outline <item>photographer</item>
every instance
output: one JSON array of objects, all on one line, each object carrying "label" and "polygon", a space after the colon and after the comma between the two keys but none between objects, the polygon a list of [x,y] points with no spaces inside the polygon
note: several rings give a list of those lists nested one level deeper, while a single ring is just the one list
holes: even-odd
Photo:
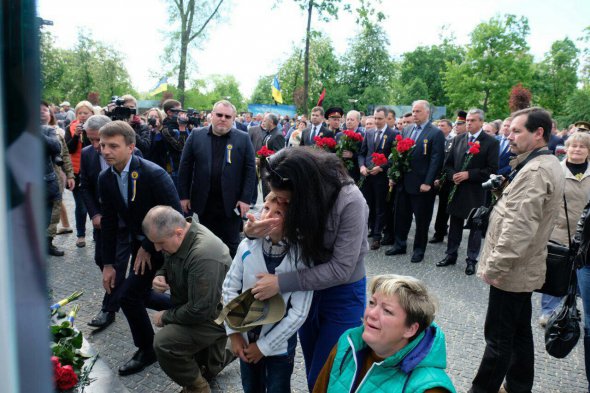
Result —
[{"label": "photographer", "polygon": [[80,182],[80,158],[82,149],[91,144],[86,135],[83,126],[86,120],[91,116],[95,114],[93,105],[87,101],[81,101],[76,105],[75,110],[76,119],[72,121],[68,129],[65,133],[65,140],[67,144],[74,171],[76,185],[72,191],[75,203],[75,216],[77,237],[76,244],[77,247],[85,247],[85,236],[87,211],[85,206],[79,186]]},{"label": "photographer", "polygon": [[145,157],[149,156],[151,139],[150,132],[146,124],[142,124],[141,119],[137,114],[137,100],[131,95],[127,94],[120,97],[114,96],[110,104],[105,109],[106,113],[105,114],[113,120],[122,120],[128,122],[135,132],[136,136],[136,146],[142,153]]},{"label": "photographer", "polygon": [[[168,99],[163,104],[163,110],[166,115],[160,128],[152,126],[152,144],[150,152],[150,160],[162,167],[171,176],[175,186],[177,186],[178,171],[180,159],[185,142],[190,132],[188,131],[189,119],[186,111],[182,110],[180,102],[173,99]],[[155,117],[154,109],[151,109],[148,114],[148,122]],[[157,119],[152,120],[152,124],[155,121],[157,125]]]},{"label": "photographer", "polygon": [[505,377],[504,390],[510,392],[531,392],[534,378],[534,349],[531,325],[532,308],[531,297],[534,290],[542,287],[545,281],[547,244],[560,210],[563,198],[565,181],[559,161],[547,148],[552,126],[550,113],[540,108],[527,108],[513,114],[508,138],[511,150],[516,156],[512,163],[513,171],[508,177],[508,185],[503,189],[489,217],[489,224],[478,270],[478,276],[490,285],[489,299],[484,331],[486,346],[481,363],[470,390],[474,393],[498,392]]}]

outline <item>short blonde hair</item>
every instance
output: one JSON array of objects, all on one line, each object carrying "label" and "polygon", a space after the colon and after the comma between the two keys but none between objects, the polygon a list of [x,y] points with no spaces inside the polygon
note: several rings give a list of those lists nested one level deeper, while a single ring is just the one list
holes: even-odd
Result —
[{"label": "short blonde hair", "polygon": [[390,297],[396,296],[400,306],[406,313],[406,326],[409,327],[414,323],[418,323],[419,327],[416,333],[412,339],[419,335],[434,321],[436,310],[436,303],[433,297],[429,293],[427,288],[423,282],[413,277],[389,274],[375,276],[369,283],[369,292],[371,296],[377,293]]},{"label": "short blonde hair", "polygon": [[91,111],[92,115],[96,114],[96,112],[94,106],[88,101],[84,100],[79,102],[78,103],[75,107],[75,113],[77,117],[78,111],[79,109],[83,107],[85,107]]},{"label": "short blonde hair", "polygon": [[582,143],[590,152],[590,135],[589,133],[581,132],[575,132],[569,136],[565,142],[565,144],[566,150],[572,143],[577,142]]}]

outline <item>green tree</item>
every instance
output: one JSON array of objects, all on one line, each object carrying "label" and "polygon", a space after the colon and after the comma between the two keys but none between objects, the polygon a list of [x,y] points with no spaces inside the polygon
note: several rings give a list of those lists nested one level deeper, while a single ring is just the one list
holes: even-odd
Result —
[{"label": "green tree", "polygon": [[[260,77],[256,86],[249,101],[250,103],[255,104],[273,104],[274,102],[272,98],[271,91],[271,84],[275,75],[269,75],[267,76],[262,76]],[[283,86],[285,84],[281,84],[281,88],[284,102],[286,105],[287,101],[292,104],[292,96],[290,100],[286,100],[285,93]]]},{"label": "green tree", "polygon": [[552,44],[550,52],[546,54],[544,60],[536,66],[536,74],[534,86],[534,91],[539,105],[552,111],[554,116],[559,116],[563,114],[565,103],[570,94],[575,91],[578,80],[577,71],[579,64],[578,56],[579,52],[572,40],[565,38],[564,40],[556,41]]},{"label": "green tree", "polygon": [[529,53],[526,37],[529,33],[528,20],[524,17],[517,17],[513,15],[506,15],[502,17],[494,17],[488,22],[479,24],[471,34],[471,41],[466,50],[465,60],[461,63],[449,63],[443,82],[449,101],[449,106],[454,109],[474,107],[478,107],[484,110],[490,118],[502,118],[508,114],[508,106],[509,96],[512,86],[521,83],[526,86],[530,84],[531,79],[532,57]]},{"label": "green tree", "polygon": [[590,87],[586,87],[581,89],[577,89],[568,96],[566,101],[564,110],[562,115],[556,117],[561,128],[565,128],[570,124],[580,121],[590,121]]},{"label": "green tree", "polygon": [[211,99],[211,107],[216,102],[223,99],[227,99],[234,104],[239,112],[247,109],[247,106],[239,88],[239,84],[233,75],[214,75],[210,77],[213,88],[210,95]]},{"label": "green tree", "polygon": [[371,23],[364,23],[359,34],[352,40],[346,54],[341,60],[343,71],[340,80],[340,84],[347,87],[347,98],[359,100],[360,105],[383,104],[390,103],[391,99],[390,86],[394,76],[394,70],[393,63],[388,51],[389,41],[386,34],[380,25]]},{"label": "green tree", "polygon": [[171,25],[177,26],[177,30],[167,33],[165,37],[168,43],[163,56],[163,60],[172,64],[175,71],[178,70],[178,98],[180,102],[184,104],[188,54],[189,47],[196,47],[199,42],[205,37],[206,28],[212,20],[219,19],[220,15],[218,12],[224,0],[215,1],[215,2],[204,0],[167,0],[169,21]]},{"label": "green tree", "polygon": [[[460,64],[463,60],[464,54],[464,50],[454,43],[454,37],[443,38],[443,42],[438,45],[433,45],[429,47],[423,46],[418,47],[414,50],[403,55],[403,59],[400,65],[400,81],[402,86],[400,104],[410,104],[413,100],[420,99],[425,99],[438,106],[444,106],[448,104],[449,100],[443,85],[443,76],[447,70],[448,64]],[[418,81],[422,82],[418,91],[416,90]],[[425,95],[416,97],[418,92]],[[421,87],[426,87],[425,92]]]}]

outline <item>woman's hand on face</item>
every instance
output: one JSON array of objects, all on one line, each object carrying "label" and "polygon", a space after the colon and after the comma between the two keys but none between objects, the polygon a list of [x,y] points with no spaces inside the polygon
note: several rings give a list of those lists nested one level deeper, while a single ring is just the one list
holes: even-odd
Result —
[{"label": "woman's hand on face", "polygon": [[255,285],[252,289],[255,299],[260,300],[266,300],[279,293],[280,289],[279,287],[278,276],[271,274],[266,273],[266,274],[261,273],[256,275],[258,279]]},{"label": "woman's hand on face", "polygon": [[244,226],[244,232],[248,237],[255,238],[262,238],[269,235],[280,223],[280,218],[257,219],[253,214],[249,213],[245,216],[248,218]]}]

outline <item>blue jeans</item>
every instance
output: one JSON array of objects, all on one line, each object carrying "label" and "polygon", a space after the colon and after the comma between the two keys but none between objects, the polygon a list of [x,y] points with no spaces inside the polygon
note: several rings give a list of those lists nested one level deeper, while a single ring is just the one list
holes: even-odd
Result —
[{"label": "blue jeans", "polygon": [[309,392],[313,390],[317,377],[328,357],[330,352],[337,342],[340,336],[347,330],[361,325],[366,301],[366,277],[356,282],[332,287],[314,292],[312,303],[307,319],[299,331],[300,342],[305,362]]},{"label": "blue jeans", "polygon": [[587,380],[590,385],[590,266],[585,266],[577,270],[578,286],[579,293],[582,299],[584,319],[584,341],[585,361],[585,365]]},{"label": "blue jeans", "polygon": [[294,367],[295,348],[297,341],[296,334],[289,339],[289,349],[286,355],[263,357],[257,364],[247,363],[240,360],[240,369],[243,389],[245,393],[291,393],[290,382]]},{"label": "blue jeans", "polygon": [[75,205],[75,216],[77,237],[85,237],[86,223],[87,210],[83,199],[81,190],[79,186],[76,186],[72,192],[74,197]]},{"label": "blue jeans", "polygon": [[550,295],[544,294],[542,294],[541,303],[542,311],[541,316],[545,315],[550,316],[553,311],[559,304],[562,299],[562,297],[558,297]]}]

